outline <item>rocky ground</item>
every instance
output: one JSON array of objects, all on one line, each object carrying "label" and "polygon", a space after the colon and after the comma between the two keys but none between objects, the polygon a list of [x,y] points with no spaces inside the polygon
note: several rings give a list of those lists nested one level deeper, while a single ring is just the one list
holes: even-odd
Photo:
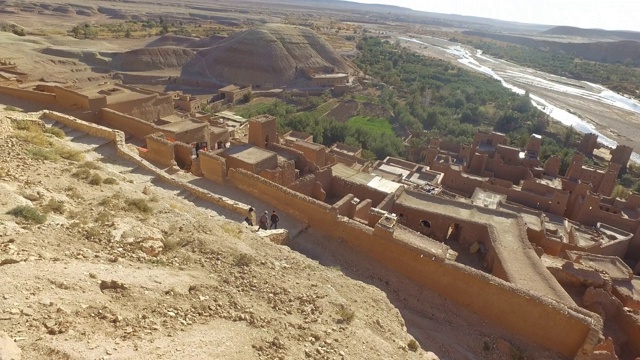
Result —
[{"label": "rocky ground", "polygon": [[422,350],[406,331],[404,320],[379,289],[348,278],[334,268],[327,268],[283,246],[273,244],[239,223],[224,218],[210,210],[199,208],[161,187],[154,186],[147,175],[116,159],[100,155],[100,149],[112,146],[85,139],[72,143],[64,139],[64,133],[27,121],[38,116],[0,109],[0,279],[0,342],[0,349],[8,349],[3,343],[17,344],[24,359],[343,359],[379,358],[390,359],[435,358]]}]

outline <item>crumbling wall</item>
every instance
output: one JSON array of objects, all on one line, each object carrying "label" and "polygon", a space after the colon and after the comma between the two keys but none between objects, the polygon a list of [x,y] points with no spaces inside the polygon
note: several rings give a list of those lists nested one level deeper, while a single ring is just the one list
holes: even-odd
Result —
[{"label": "crumbling wall", "polygon": [[158,94],[154,94],[145,97],[106,105],[106,108],[141,119],[148,122],[154,122],[160,118],[174,114],[174,107],[172,95],[159,96]]},{"label": "crumbling wall", "polygon": [[21,99],[39,103],[47,106],[55,105],[56,99],[56,95],[54,94],[37,91],[28,90],[5,86],[0,86],[0,94],[8,95],[14,97]]},{"label": "crumbling wall", "polygon": [[181,169],[190,169],[192,162],[192,153],[193,149],[191,145],[180,142],[176,142],[174,145],[174,157],[177,164]]},{"label": "crumbling wall", "polygon": [[[58,105],[64,108],[73,109],[90,109],[89,97],[85,95],[79,93],[75,91],[58,86],[52,86],[51,89],[56,95],[56,101]],[[103,102],[106,106],[106,98],[104,98]]]},{"label": "crumbling wall", "polygon": [[152,124],[132,116],[127,115],[104,107],[101,111],[101,116],[102,122],[100,123],[108,127],[122,131],[126,134],[144,140],[145,136],[161,131]]},{"label": "crumbling wall", "polygon": [[174,153],[174,144],[166,140],[163,134],[157,133],[145,137],[146,143],[146,151],[143,150],[139,151],[139,155],[146,160],[155,163],[168,167],[176,165]]},{"label": "crumbling wall", "polygon": [[292,190],[307,196],[313,197],[313,193],[314,185],[316,182],[316,178],[314,174],[310,174],[302,177],[292,183],[287,187]]},{"label": "crumbling wall", "polygon": [[199,157],[201,169],[204,177],[213,181],[219,184],[224,184],[227,175],[227,171],[226,160],[212,151],[199,151]]},{"label": "crumbling wall", "polygon": [[[466,197],[471,197],[476,188],[482,188],[484,182],[482,180],[465,176],[459,171],[450,168],[446,168],[444,172],[443,178],[441,184],[444,187],[448,190],[458,193]],[[475,156],[474,159],[479,157]]]}]

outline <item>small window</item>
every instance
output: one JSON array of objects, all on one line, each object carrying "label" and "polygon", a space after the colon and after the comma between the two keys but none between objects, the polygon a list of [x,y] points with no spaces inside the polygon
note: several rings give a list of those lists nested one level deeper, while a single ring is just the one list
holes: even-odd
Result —
[{"label": "small window", "polygon": [[431,228],[431,225],[430,221],[426,220],[421,220],[420,223],[422,227],[427,228]]}]

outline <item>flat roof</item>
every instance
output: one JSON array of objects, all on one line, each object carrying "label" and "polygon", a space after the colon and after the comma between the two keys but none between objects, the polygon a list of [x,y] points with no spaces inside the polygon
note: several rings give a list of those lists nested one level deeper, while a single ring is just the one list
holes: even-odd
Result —
[{"label": "flat roof", "polygon": [[612,279],[616,280],[629,279],[633,278],[633,272],[618,256],[607,256],[588,253],[584,252],[571,251],[567,250],[566,253],[571,261],[582,264],[591,268],[605,272],[610,275]]},{"label": "flat roof", "polygon": [[337,163],[332,166],[333,175],[338,177],[352,181],[361,184],[366,185],[376,176],[363,172],[361,172],[348,166],[341,163]]},{"label": "flat roof", "polygon": [[305,141],[301,140],[294,142],[294,145],[299,145],[303,147],[309,148],[315,150],[320,150],[325,147],[323,145]]},{"label": "flat roof", "polygon": [[236,145],[226,150],[223,154],[225,154],[229,157],[232,157],[240,160],[246,163],[252,164],[256,164],[261,162],[271,157],[277,156],[277,154],[273,152],[255,146],[249,145]]},{"label": "flat roof", "polygon": [[188,120],[178,121],[163,125],[159,126],[158,127],[164,130],[171,131],[177,133],[206,127],[209,124],[205,123],[195,122]]},{"label": "flat roof", "polygon": [[218,90],[221,91],[236,91],[240,89],[241,88],[237,86],[232,84],[233,85],[228,85]]}]

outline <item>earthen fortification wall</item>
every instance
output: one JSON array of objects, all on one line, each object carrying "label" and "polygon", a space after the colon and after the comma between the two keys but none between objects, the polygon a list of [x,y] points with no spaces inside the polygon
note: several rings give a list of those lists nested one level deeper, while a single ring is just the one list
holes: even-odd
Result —
[{"label": "earthen fortification wall", "polygon": [[119,156],[156,175],[160,180],[184,190],[192,194],[198,198],[241,215],[246,214],[246,210],[249,205],[235,201],[219,195],[212,193],[194,185],[179,180],[153,165],[139,156],[125,144],[125,134],[121,131],[115,130],[58,113],[50,111],[44,111],[42,117],[54,120],[74,129],[84,132],[90,135],[103,138],[114,141]]},{"label": "earthen fortification wall", "polygon": [[127,115],[111,109],[103,108],[101,111],[101,123],[108,127],[122,131],[126,134],[140,139],[144,139],[148,135],[162,131],[151,123],[150,123],[129,115]]},{"label": "earthen fortification wall", "polygon": [[[373,229],[358,222],[339,216],[335,208],[277,185],[243,170],[229,170],[229,179],[236,187],[274,205],[282,207],[288,213],[333,237],[340,238],[350,246],[379,261],[393,271],[415,281],[479,315],[488,322],[499,326],[516,335],[569,357],[579,359],[588,359],[593,347],[598,342],[602,325],[600,317],[576,307],[569,307],[521,289],[490,275],[444,259],[441,254],[430,252],[422,246],[412,245],[400,239],[381,236]],[[432,240],[424,238],[427,243]]]},{"label": "earthen fortification wall", "polygon": [[0,94],[8,95],[14,97],[25,100],[35,102],[46,105],[53,106],[56,102],[56,98],[55,94],[47,93],[43,92],[17,88],[5,86],[0,86]]},{"label": "earthen fortification wall", "polygon": [[[229,173],[229,180],[240,189],[261,199],[283,208],[287,212],[334,237],[342,238],[348,245],[377,260],[392,270],[437,292],[446,298],[474,312],[490,323],[499,326],[516,335],[571,358],[587,359],[601,336],[602,323],[600,318],[591,313],[575,307],[566,307],[556,302],[540,297],[486,274],[445,259],[441,253],[430,251],[427,247],[407,242],[343,217],[339,217],[336,210],[326,204],[302,195],[245,171],[232,169]],[[47,112],[46,116],[78,130],[115,141],[119,155],[156,174],[162,180],[184,189],[199,197],[240,214],[245,214],[247,205],[232,201],[178,180],[160,170],[130,151],[124,143],[124,134],[92,124],[58,114]],[[424,238],[427,244],[432,240]]]}]

